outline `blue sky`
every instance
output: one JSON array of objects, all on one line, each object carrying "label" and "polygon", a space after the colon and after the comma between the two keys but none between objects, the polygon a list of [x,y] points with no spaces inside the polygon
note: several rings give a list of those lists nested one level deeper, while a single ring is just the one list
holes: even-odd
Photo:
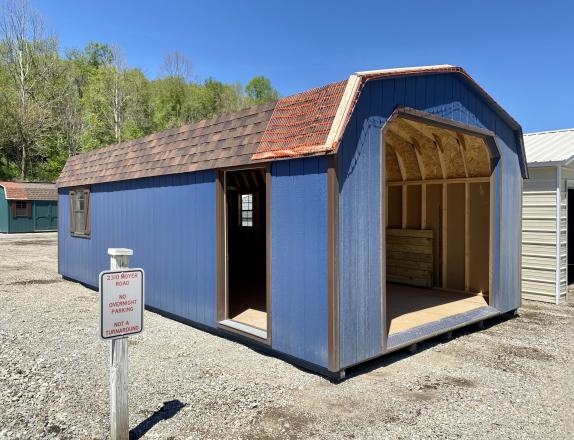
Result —
[{"label": "blue sky", "polygon": [[186,1],[70,0],[48,1],[32,0],[32,5],[44,15],[49,29],[58,35],[62,49],[83,47],[90,41],[118,44],[122,49],[129,65],[141,68],[152,79],[158,74],[164,54],[176,49],[191,57],[196,77],[201,80],[211,76],[222,81],[245,83],[255,75],[267,75],[283,96],[345,78],[354,71],[392,67],[437,64],[461,65],[504,107],[522,124],[525,132],[574,127],[574,1],[411,0],[407,1],[263,1]]}]

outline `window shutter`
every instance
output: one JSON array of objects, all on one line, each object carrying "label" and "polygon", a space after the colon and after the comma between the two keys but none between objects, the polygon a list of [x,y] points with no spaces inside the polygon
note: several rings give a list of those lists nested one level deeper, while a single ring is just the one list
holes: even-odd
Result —
[{"label": "window shutter", "polygon": [[33,202],[29,201],[27,203],[26,201],[27,216],[28,218],[32,218],[32,203]]},{"label": "window shutter", "polygon": [[90,235],[91,229],[91,219],[90,198],[91,200],[90,194],[90,190],[86,190],[84,191],[85,197],[85,229],[84,231],[86,235]]},{"label": "window shutter", "polygon": [[15,218],[16,218],[17,207],[17,203],[16,201],[12,201],[11,203],[12,217]]},{"label": "window shutter", "polygon": [[74,206],[75,192],[70,190],[69,194],[70,206],[70,232],[74,234],[76,230],[75,225],[75,217]]}]

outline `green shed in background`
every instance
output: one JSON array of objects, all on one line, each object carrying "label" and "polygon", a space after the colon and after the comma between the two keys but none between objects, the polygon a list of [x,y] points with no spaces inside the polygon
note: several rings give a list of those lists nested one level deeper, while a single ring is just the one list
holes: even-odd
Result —
[{"label": "green shed in background", "polygon": [[0,233],[18,233],[33,232],[56,231],[58,226],[57,191],[53,183],[39,182],[0,182]]}]

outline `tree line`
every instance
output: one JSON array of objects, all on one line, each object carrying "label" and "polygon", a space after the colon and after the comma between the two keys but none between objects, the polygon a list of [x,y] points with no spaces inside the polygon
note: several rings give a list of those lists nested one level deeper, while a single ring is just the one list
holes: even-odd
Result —
[{"label": "tree line", "polygon": [[151,80],[138,68],[128,67],[120,49],[116,46],[94,42],[81,49],[70,50],[60,54],[57,38],[45,31],[42,17],[23,0],[10,0],[4,4],[0,24],[0,180],[55,180],[69,156],[107,145],[124,141],[265,102],[276,100],[279,96],[267,78],[257,75],[243,88],[240,83],[228,84],[209,78],[203,81],[194,80],[192,65],[189,58],[177,51],[164,55],[160,77]]}]

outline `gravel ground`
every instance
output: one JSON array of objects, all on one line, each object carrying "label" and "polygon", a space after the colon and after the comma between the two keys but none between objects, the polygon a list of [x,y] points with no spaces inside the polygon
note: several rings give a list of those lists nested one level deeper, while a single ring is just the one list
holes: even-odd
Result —
[{"label": "gravel ground", "polygon": [[[130,424],[133,438],[182,439],[309,439],[313,438],[466,439],[573,439],[574,427],[574,303],[556,306],[525,302],[518,318],[490,321],[484,331],[460,330],[448,344],[438,340],[422,344],[417,354],[397,353],[348,371],[348,380],[338,384],[259,352],[146,311],[146,332],[130,339]],[[104,439],[108,437],[108,368],[109,344],[98,339],[98,295],[77,283],[64,281],[57,273],[56,234],[0,236],[0,438]]]}]

